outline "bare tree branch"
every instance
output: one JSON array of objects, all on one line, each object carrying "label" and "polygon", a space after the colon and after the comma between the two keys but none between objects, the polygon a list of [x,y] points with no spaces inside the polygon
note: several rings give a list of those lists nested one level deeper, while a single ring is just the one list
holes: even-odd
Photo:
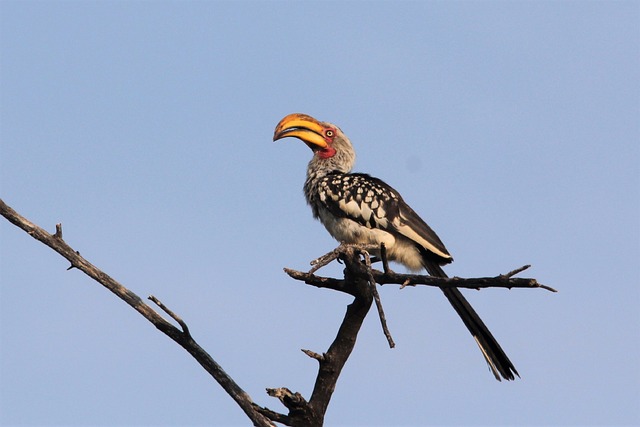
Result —
[{"label": "bare tree branch", "polygon": [[[325,288],[346,293],[354,297],[353,302],[347,306],[345,316],[336,337],[326,353],[319,354],[310,350],[301,350],[308,356],[318,361],[319,368],[311,397],[307,400],[299,393],[291,391],[285,387],[266,389],[269,395],[277,398],[290,411],[286,416],[256,404],[191,337],[187,324],[176,314],[153,296],[148,297],[180,326],[180,330],[167,321],[135,294],[85,260],[62,239],[62,225],[57,223],[55,235],[50,234],[24,218],[0,200],[0,213],[11,222],[60,254],[71,263],[71,268],[77,268],[100,283],[132,307],[164,333],[188,351],[237,403],[256,426],[274,426],[273,421],[291,426],[318,427],[323,425],[325,415],[340,374],[355,345],[360,328],[375,299],[384,333],[393,348],[393,341],[386,326],[386,322],[375,284],[396,284],[402,287],[424,285],[443,288],[450,287],[477,289],[492,287],[513,288],[541,288],[554,292],[553,288],[540,284],[534,279],[512,277],[530,267],[525,266],[495,277],[475,278],[444,278],[421,275],[399,274],[389,269],[384,246],[380,248],[355,245],[341,245],[336,249],[312,262],[313,268],[307,273],[289,269],[284,270],[290,277],[320,288]],[[345,264],[344,279],[325,278],[313,273],[334,260],[339,260]],[[384,271],[372,270],[368,250],[379,249]]]},{"label": "bare tree branch", "polygon": [[[403,274],[390,271],[384,272],[372,269],[372,274],[376,283],[381,285],[390,284],[396,284],[402,287],[423,285],[443,288],[452,287],[473,289],[477,290],[485,288],[539,288],[554,292],[558,290],[542,284],[533,278],[517,278],[511,277],[531,266],[524,266],[508,273],[499,275],[495,277],[471,278],[462,278],[458,277],[444,278],[425,275]],[[302,281],[309,285],[321,288],[326,288],[352,294],[351,289],[344,280],[318,276],[311,272],[306,272],[290,269],[283,269],[287,274],[294,279]]]},{"label": "bare tree branch", "polygon": [[216,380],[243,410],[256,426],[273,426],[272,421],[292,426],[314,427],[323,425],[325,414],[340,374],[355,345],[358,332],[372,304],[375,287],[371,278],[370,263],[363,263],[361,259],[369,257],[365,250],[355,247],[339,248],[334,251],[334,258],[330,257],[318,263],[323,265],[338,257],[345,263],[345,279],[339,282],[334,279],[318,280],[319,286],[342,291],[354,296],[354,300],[347,308],[346,314],[335,339],[326,353],[320,354],[307,350],[302,351],[319,362],[319,369],[312,395],[308,401],[300,394],[284,388],[267,389],[268,394],[278,398],[289,411],[288,415],[281,414],[256,404],[191,337],[187,324],[176,314],[153,296],[148,297],[168,315],[181,326],[182,331],[169,323],[139,297],[90,263],[62,239],[62,224],[56,225],[56,233],[52,235],[24,218],[0,200],[0,213],[11,222],[67,259],[71,264],[71,268],[77,268],[104,286],[132,307],[164,333],[188,351]]},{"label": "bare tree branch", "polygon": [[516,278],[512,276],[530,267],[525,266],[503,275],[499,275],[495,277],[469,278],[452,277],[450,278],[441,278],[425,275],[402,274],[393,272],[384,273],[376,270],[373,272],[376,282],[382,285],[387,284],[399,284],[402,286],[414,286],[421,285],[434,286],[442,288],[450,287],[474,289],[478,290],[485,288],[539,288],[554,292],[558,292],[553,288],[542,284],[533,278]]},{"label": "bare tree branch", "polygon": [[372,286],[369,282],[368,269],[360,260],[361,256],[361,251],[355,248],[347,248],[341,258],[345,263],[345,279],[348,287],[354,288],[356,295],[353,302],[348,306],[346,314],[335,339],[324,356],[319,362],[319,371],[309,403],[315,415],[314,423],[305,424],[311,426],[321,426],[328,406],[339,376],[355,345],[357,336],[364,320],[372,304],[373,298]]},{"label": "bare tree branch", "polygon": [[45,244],[68,260],[71,264],[71,268],[77,268],[101,284],[137,311],[157,328],[189,352],[198,362],[223,388],[236,402],[255,425],[261,427],[274,426],[270,419],[257,410],[250,396],[241,388],[232,379],[213,359],[210,355],[195,342],[189,333],[186,323],[156,299],[152,298],[164,311],[181,325],[182,331],[169,323],[134,293],[100,270],[82,257],[62,239],[62,225],[57,223],[55,235],[50,234],[20,215],[0,199],[0,214],[15,225],[25,231],[34,238]]},{"label": "bare tree branch", "polygon": [[[369,282],[369,269],[361,260],[366,253],[358,247],[352,246],[341,246],[331,253],[335,255],[331,260],[339,258],[345,263],[345,279],[340,282],[339,288],[334,288],[337,279],[320,280],[315,285],[341,291],[354,296],[353,302],[347,306],[346,314],[335,338],[326,353],[319,354],[309,350],[302,350],[305,354],[318,361],[319,365],[318,373],[312,394],[308,402],[299,393],[295,393],[285,388],[268,389],[269,394],[279,399],[289,409],[289,414],[284,418],[279,414],[272,414],[270,410],[266,408],[258,409],[264,414],[275,421],[298,427],[318,427],[323,425],[324,417],[337,382],[341,372],[355,345],[358,333],[373,301],[373,287]],[[327,256],[319,257],[319,263],[327,264]]]}]

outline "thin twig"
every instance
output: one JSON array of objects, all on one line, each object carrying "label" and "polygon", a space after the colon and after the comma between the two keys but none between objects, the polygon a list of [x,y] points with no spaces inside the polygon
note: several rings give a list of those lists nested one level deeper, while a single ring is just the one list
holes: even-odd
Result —
[{"label": "thin twig", "polygon": [[395,344],[387,325],[385,313],[384,312],[379,294],[377,290],[376,283],[372,271],[370,258],[368,252],[363,251],[369,282],[379,316],[383,332],[389,344],[390,348],[394,348]]},{"label": "thin twig", "polygon": [[551,292],[557,293],[559,291],[551,287],[541,284],[538,283],[537,286],[538,287],[542,289],[544,289]]},{"label": "thin twig", "polygon": [[316,259],[312,260],[310,264],[313,266],[309,271],[309,273],[313,273],[319,269],[327,265],[333,261],[337,259],[340,253],[339,251],[340,245],[339,247],[330,252],[327,253]]},{"label": "thin twig", "polygon": [[500,275],[499,277],[509,278],[514,276],[519,273],[531,267],[531,265],[525,265],[521,267],[513,270],[505,274]]},{"label": "thin twig", "polygon": [[317,353],[310,350],[305,349],[301,349],[302,352],[311,358],[312,358],[320,362],[324,361],[325,359],[324,355],[320,354]]},{"label": "thin twig", "polygon": [[181,326],[182,330],[187,337],[191,338],[191,333],[190,335],[189,329],[186,323],[177,315],[167,307],[159,300],[155,296],[151,295],[147,298],[153,302],[173,319]]},{"label": "thin twig", "polygon": [[63,224],[59,223],[57,224],[56,225],[56,231],[54,235],[55,239],[56,238],[62,239],[63,238],[62,231],[62,225]]}]

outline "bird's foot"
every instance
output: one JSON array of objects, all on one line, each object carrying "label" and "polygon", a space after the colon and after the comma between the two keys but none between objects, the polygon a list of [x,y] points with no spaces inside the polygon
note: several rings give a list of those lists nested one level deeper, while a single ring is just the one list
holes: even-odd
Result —
[{"label": "bird's foot", "polygon": [[362,252],[366,256],[373,262],[372,258],[369,254],[370,251],[379,250],[379,246],[374,244],[357,244],[341,243],[337,248],[311,261],[312,268],[307,272],[311,274],[335,260],[340,261],[340,255],[348,250],[355,249]]}]

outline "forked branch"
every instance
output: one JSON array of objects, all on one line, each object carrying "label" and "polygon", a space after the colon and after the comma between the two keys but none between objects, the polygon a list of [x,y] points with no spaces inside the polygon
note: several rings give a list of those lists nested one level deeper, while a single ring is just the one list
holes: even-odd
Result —
[{"label": "forked branch", "polygon": [[62,239],[62,225],[57,223],[55,234],[51,234],[24,218],[0,199],[0,214],[15,225],[25,231],[34,238],[45,244],[68,260],[71,264],[71,268],[77,268],[101,284],[137,311],[157,328],[189,352],[198,362],[223,388],[237,403],[251,420],[255,426],[275,426],[268,417],[257,411],[251,397],[241,388],[234,381],[210,355],[194,341],[185,322],[154,297],[149,297],[155,303],[181,326],[182,330],[178,329],[162,317],[134,293],[90,263]]},{"label": "forked branch", "polygon": [[[307,400],[299,393],[291,391],[285,387],[267,389],[268,394],[279,399],[288,410],[287,416],[255,404],[252,400],[191,336],[187,324],[176,314],[153,296],[149,298],[179,325],[180,329],[165,319],[139,297],[86,260],[62,239],[62,224],[57,224],[55,233],[51,234],[27,220],[0,200],[0,214],[33,237],[50,247],[70,262],[72,268],[77,268],[101,284],[137,311],[160,330],[188,351],[239,405],[255,426],[274,426],[274,422],[292,426],[319,427],[323,425],[325,414],[340,374],[354,347],[361,326],[375,299],[382,326],[389,343],[393,348],[393,341],[386,326],[386,322],[375,284],[396,284],[402,287],[421,285],[478,289],[492,287],[515,288],[541,288],[555,292],[552,288],[538,283],[535,279],[517,278],[513,276],[529,267],[526,266],[496,277],[476,278],[441,278],[422,275],[399,274],[389,270],[384,248],[371,248],[348,245],[342,245],[316,261],[311,271],[307,272],[285,269],[286,273],[293,278],[314,286],[344,292],[354,297],[353,302],[348,305],[345,316],[336,337],[326,353],[319,354],[310,350],[303,350],[304,353],[318,362],[319,368],[311,397]],[[337,259],[345,264],[344,279],[328,278],[314,275],[316,270]],[[378,249],[382,257],[384,271],[372,270],[368,250]]]},{"label": "forked branch", "polygon": [[383,272],[372,268],[371,273],[375,282],[381,285],[390,284],[396,284],[402,287],[423,285],[444,288],[451,287],[473,289],[477,290],[485,288],[539,288],[554,292],[558,292],[553,288],[542,284],[533,278],[519,278],[514,276],[531,267],[528,265],[522,266],[507,273],[492,277],[470,278],[451,277],[447,278],[424,275],[395,273],[388,268],[384,247],[380,248],[369,245],[362,247],[358,245],[346,245],[342,244],[335,249],[312,262],[313,268],[306,272],[285,268],[284,271],[291,277],[297,280],[304,281],[306,284],[321,288],[328,288],[353,295],[353,288],[348,285],[345,280],[318,276],[315,273],[319,268],[338,258],[341,252],[350,247],[360,247],[363,251],[377,249],[382,253]]},{"label": "forked branch", "polygon": [[191,336],[186,322],[179,316],[153,296],[148,298],[180,325],[181,330],[166,320],[134,293],[100,270],[89,262],[62,239],[62,224],[57,224],[55,233],[51,234],[26,219],[0,200],[0,214],[12,223],[39,241],[50,247],[70,262],[72,268],[77,268],[101,284],[137,311],[160,330],[188,351],[239,405],[255,426],[274,426],[274,422],[295,426],[322,426],[325,414],[340,374],[355,345],[357,335],[372,303],[374,287],[371,282],[371,269],[361,262],[363,253],[355,248],[338,253],[346,266],[343,290],[355,296],[354,300],[347,308],[346,314],[335,339],[326,353],[319,354],[306,349],[306,354],[318,361],[319,370],[311,397],[308,401],[298,393],[292,392],[285,388],[268,389],[268,394],[278,398],[289,411],[288,415],[281,414],[256,404]]}]

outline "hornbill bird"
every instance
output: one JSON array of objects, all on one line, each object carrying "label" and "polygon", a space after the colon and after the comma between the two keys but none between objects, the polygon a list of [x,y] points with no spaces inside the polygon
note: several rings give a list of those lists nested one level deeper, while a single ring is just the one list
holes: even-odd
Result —
[{"label": "hornbill bird", "polygon": [[[332,236],[340,242],[350,244],[385,244],[387,259],[398,262],[414,272],[425,268],[431,276],[448,277],[440,266],[453,262],[452,257],[436,234],[402,198],[396,190],[381,180],[365,174],[351,172],[355,161],[355,151],[350,141],[338,126],[325,122],[321,122],[306,114],[289,114],[276,125],[273,140],[292,137],[302,140],[314,153],[308,165],[304,194],[315,218],[319,219]],[[518,373],[514,366],[482,320],[457,288],[441,288],[447,298],[473,336],[496,379],[514,380]]]}]

